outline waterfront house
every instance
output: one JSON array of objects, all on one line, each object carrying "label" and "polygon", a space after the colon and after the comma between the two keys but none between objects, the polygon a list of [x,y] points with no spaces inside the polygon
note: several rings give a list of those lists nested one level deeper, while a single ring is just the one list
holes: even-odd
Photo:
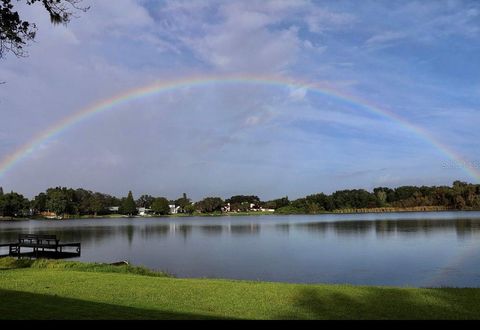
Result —
[{"label": "waterfront house", "polygon": [[119,206],[112,206],[107,208],[109,211],[110,212],[114,214],[118,214],[119,212]]},{"label": "waterfront house", "polygon": [[168,206],[170,207],[170,214],[178,214],[180,209],[180,206],[177,206],[173,204]]},{"label": "waterfront house", "polygon": [[137,207],[138,214],[141,216],[146,216],[153,213],[151,209],[143,207],[139,207],[138,209]]}]

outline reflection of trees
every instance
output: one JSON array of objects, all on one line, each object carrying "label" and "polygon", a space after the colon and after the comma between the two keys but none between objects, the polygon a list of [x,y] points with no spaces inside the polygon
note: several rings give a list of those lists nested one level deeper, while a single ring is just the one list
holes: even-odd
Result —
[{"label": "reflection of trees", "polygon": [[376,229],[377,234],[384,236],[387,236],[395,234],[403,235],[424,234],[431,234],[455,230],[458,236],[464,236],[476,232],[480,232],[480,220],[465,219],[451,220],[405,220],[385,221],[377,222]]},{"label": "reflection of trees", "polygon": [[176,231],[180,233],[183,237],[186,240],[190,235],[192,230],[192,226],[190,225],[180,225],[176,227]]},{"label": "reflection of trees", "polygon": [[1,232],[0,237],[0,244],[5,244],[14,242],[18,240],[18,236],[19,234],[28,233],[28,230],[24,230],[26,231],[17,231],[19,232],[13,231],[9,231]]},{"label": "reflection of trees", "polygon": [[282,224],[277,224],[274,226],[276,230],[286,234],[288,234],[290,230],[290,224],[286,223]]},{"label": "reflection of trees", "polygon": [[0,242],[10,243],[18,240],[18,234],[25,233],[56,235],[63,242],[80,242],[85,244],[96,243],[115,238],[119,238],[124,239],[131,244],[136,233],[140,234],[142,238],[162,237],[169,234],[169,225],[153,225],[145,226],[131,223],[129,224],[107,226],[87,226],[83,227],[77,226],[41,228],[35,228],[31,230],[19,228],[18,231],[10,231],[0,233]]},{"label": "reflection of trees", "polygon": [[235,235],[258,234],[260,231],[260,227],[262,227],[258,224],[250,223],[252,224],[242,225],[234,225],[230,226],[230,232],[234,235]]},{"label": "reflection of trees", "polygon": [[132,244],[135,228],[133,225],[130,224],[125,227],[126,231],[126,235],[128,239],[129,245],[131,245]]},{"label": "reflection of trees", "polygon": [[200,225],[200,230],[205,234],[214,236],[221,235],[223,231],[224,227],[223,225],[202,225],[201,227]]},{"label": "reflection of trees", "polygon": [[314,232],[326,233],[328,229],[329,223],[325,222],[317,222],[315,223],[304,223],[296,224],[295,227],[306,231],[316,233]]},{"label": "reflection of trees", "polygon": [[141,232],[140,233],[142,238],[146,239],[155,238],[159,238],[164,237],[169,235],[170,231],[170,226],[162,224],[163,225],[146,225],[145,227],[141,228]]},{"label": "reflection of trees", "polygon": [[[131,223],[99,224],[87,224],[83,226],[71,223],[52,225],[51,223],[35,227],[26,226],[8,227],[0,232],[0,243],[9,243],[17,241],[19,233],[30,233],[56,235],[63,242],[80,242],[84,244],[92,244],[114,239],[123,240],[131,244],[135,235],[144,239],[152,239],[178,235],[186,239],[191,235],[193,229],[211,236],[217,236],[227,232],[233,235],[246,235],[259,234],[261,227],[261,223],[235,224],[220,224],[196,225],[172,223],[152,224],[129,222]],[[288,233],[292,228],[305,231],[314,234],[322,234],[333,233],[339,236],[362,236],[374,231],[379,237],[388,237],[394,235],[429,235],[444,232],[454,232],[461,238],[480,232],[480,219],[441,220],[427,219],[419,220],[407,219],[405,220],[377,220],[322,222],[300,223],[278,223],[274,225],[275,230]]]},{"label": "reflection of trees", "polygon": [[333,229],[337,235],[346,235],[350,236],[352,235],[356,236],[361,235],[365,235],[374,228],[374,223],[370,221],[344,221],[342,222],[335,222],[330,224],[333,225]]},{"label": "reflection of trees", "polygon": [[409,236],[419,234],[426,235],[455,230],[458,236],[462,237],[476,233],[480,233],[480,220],[476,219],[462,219],[456,220],[453,219],[449,220],[401,220],[349,221],[325,222],[294,224],[295,228],[301,229],[313,233],[318,232],[325,233],[331,231],[340,236],[364,235],[371,231],[375,230],[375,233],[379,236],[404,235]]},{"label": "reflection of trees", "polygon": [[458,220],[455,225],[457,236],[462,238],[466,236],[469,236],[475,233],[479,233],[480,231],[480,221],[466,220]]},{"label": "reflection of trees", "polygon": [[336,222],[326,222],[306,223],[296,224],[295,227],[305,230],[312,233],[320,233],[324,234],[328,232],[333,232],[337,235],[342,236],[342,235],[349,236],[353,235],[355,236],[360,234],[361,235],[368,233],[368,231],[372,229],[373,223],[366,221],[340,221]]},{"label": "reflection of trees", "polygon": [[40,234],[57,235],[57,238],[61,240],[61,242],[79,242],[83,243],[100,242],[109,238],[117,235],[118,226],[116,231],[115,227],[109,226],[88,226],[86,227],[68,227],[60,228],[62,227],[48,228],[42,228],[39,230],[34,230],[30,232]]}]

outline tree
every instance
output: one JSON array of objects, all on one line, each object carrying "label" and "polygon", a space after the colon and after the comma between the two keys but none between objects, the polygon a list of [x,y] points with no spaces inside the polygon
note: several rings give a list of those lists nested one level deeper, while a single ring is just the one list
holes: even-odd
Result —
[{"label": "tree", "polygon": [[107,206],[105,202],[105,199],[103,194],[99,193],[94,193],[90,198],[90,211],[94,214],[92,215],[96,216],[100,213],[104,212]]},{"label": "tree", "polygon": [[142,195],[136,202],[137,207],[150,208],[152,204],[155,199],[153,196],[147,195]]},{"label": "tree", "polygon": [[18,57],[25,56],[24,46],[35,39],[37,29],[35,23],[22,20],[14,5],[21,1],[28,5],[41,4],[48,13],[53,24],[68,24],[75,11],[85,11],[89,9],[88,7],[80,7],[79,4],[82,0],[18,0],[14,1],[10,0],[0,0],[0,58],[4,57],[6,53],[11,52]]},{"label": "tree", "polygon": [[264,204],[266,208],[276,209],[290,205],[290,202],[287,195],[286,197],[269,201],[265,202]]},{"label": "tree", "polygon": [[169,202],[166,198],[160,197],[159,198],[155,198],[151,206],[152,210],[155,214],[162,215],[166,215],[170,213],[170,209]]},{"label": "tree", "polygon": [[69,200],[67,194],[64,193],[66,192],[59,189],[53,189],[49,191],[48,190],[47,195],[46,208],[51,211],[55,213],[57,215],[66,214],[69,208]]},{"label": "tree", "polygon": [[221,198],[217,197],[207,197],[201,201],[197,202],[195,206],[200,212],[205,213],[209,213],[217,211],[220,211],[224,204],[224,202]]},{"label": "tree", "polygon": [[29,201],[22,195],[12,191],[11,193],[4,194],[0,196],[0,216],[16,217],[22,214],[26,213],[29,207]]},{"label": "tree", "polygon": [[46,204],[47,200],[47,195],[43,192],[36,196],[32,202],[32,207],[35,213],[38,213],[43,212],[47,210]]},{"label": "tree", "polygon": [[258,196],[250,195],[251,196],[239,195],[235,195],[237,196],[233,196],[225,201],[226,203],[237,204],[247,203],[249,204],[251,203],[256,205],[260,203],[260,200]]},{"label": "tree", "polygon": [[454,205],[455,209],[462,210],[465,208],[466,204],[466,203],[463,197],[459,195],[456,195],[454,199]]},{"label": "tree", "polygon": [[127,198],[123,201],[121,206],[119,210],[120,214],[129,215],[127,216],[132,216],[137,214],[136,204],[131,191],[129,191]]},{"label": "tree", "polygon": [[190,215],[195,213],[195,206],[192,204],[190,204],[185,206],[184,211],[185,213],[190,214]]},{"label": "tree", "polygon": [[90,191],[83,189],[76,189],[75,192],[75,199],[74,197],[75,203],[75,208],[79,214],[92,214],[92,207],[93,193]]},{"label": "tree", "polygon": [[187,197],[186,193],[183,193],[183,196],[175,201],[174,203],[175,205],[180,207],[180,210],[178,210],[182,213],[188,213],[186,210],[187,206],[191,205],[191,200],[188,198]]}]

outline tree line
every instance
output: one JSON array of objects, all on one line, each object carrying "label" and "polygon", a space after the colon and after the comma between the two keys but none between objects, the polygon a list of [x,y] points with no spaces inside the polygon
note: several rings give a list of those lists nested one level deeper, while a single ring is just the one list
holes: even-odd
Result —
[{"label": "tree line", "polygon": [[4,193],[0,186],[0,217],[25,217],[52,213],[57,215],[100,216],[115,213],[132,216],[138,214],[139,208],[145,208],[157,215],[168,215],[171,211],[171,206],[175,207],[177,212],[186,214],[203,213],[218,213],[225,212],[228,204],[230,212],[247,212],[252,210],[269,209],[274,209],[276,214],[314,214],[344,210],[383,208],[441,207],[454,210],[480,210],[480,185],[456,181],[450,186],[403,186],[395,188],[381,187],[374,188],[371,192],[363,189],[341,190],[330,194],[320,193],[310,195],[290,201],[288,196],[263,202],[257,195],[236,195],[224,200],[219,197],[207,197],[194,203],[186,194],[174,200],[170,200],[165,197],[156,197],[149,195],[143,195],[135,200],[131,191],[124,197],[120,198],[106,194],[83,189],[75,189],[63,187],[50,188],[36,196],[31,200],[16,192]]},{"label": "tree line", "polygon": [[372,192],[361,189],[347,190],[337,191],[329,195],[322,193],[310,195],[293,201],[288,201],[288,197],[280,200],[272,201],[272,205],[276,210],[277,213],[289,214],[312,214],[349,209],[395,208],[400,209],[419,207],[442,207],[446,209],[457,210],[480,210],[480,185],[476,184],[471,184],[459,181],[455,181],[451,186],[403,186],[395,188],[381,187],[374,188]]}]

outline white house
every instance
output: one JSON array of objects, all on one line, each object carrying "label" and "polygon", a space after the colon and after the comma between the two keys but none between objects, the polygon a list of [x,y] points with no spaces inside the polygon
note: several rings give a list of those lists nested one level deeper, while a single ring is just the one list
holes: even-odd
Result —
[{"label": "white house", "polygon": [[139,215],[141,216],[145,216],[152,213],[152,210],[144,207],[139,207],[141,208],[137,208],[138,212]]},{"label": "white house", "polygon": [[169,205],[170,209],[170,214],[177,214],[179,212],[180,208],[180,206],[176,206],[173,204],[174,205]]},{"label": "white house", "polygon": [[228,203],[222,207],[222,212],[231,212],[231,205],[232,204]]},{"label": "white house", "polygon": [[108,210],[113,213],[118,213],[119,211],[119,207],[117,206],[110,206],[112,207],[108,207]]}]

